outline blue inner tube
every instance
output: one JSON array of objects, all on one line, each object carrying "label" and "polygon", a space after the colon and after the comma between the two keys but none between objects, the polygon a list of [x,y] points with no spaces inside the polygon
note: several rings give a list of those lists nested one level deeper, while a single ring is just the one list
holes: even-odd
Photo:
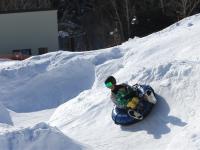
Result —
[{"label": "blue inner tube", "polygon": [[[122,109],[115,107],[114,107],[112,111],[112,118],[116,125],[117,124],[124,125],[128,125],[133,124],[139,121],[141,120],[133,119],[135,118],[129,116],[127,112],[127,109]],[[144,100],[141,100],[142,105],[143,103],[143,108],[144,108],[141,113],[142,113],[144,118],[149,114],[152,109],[154,105],[154,104],[148,102]],[[146,85],[141,85],[144,90],[144,92],[148,90],[151,90],[153,94],[154,93],[153,89],[150,86]]]}]

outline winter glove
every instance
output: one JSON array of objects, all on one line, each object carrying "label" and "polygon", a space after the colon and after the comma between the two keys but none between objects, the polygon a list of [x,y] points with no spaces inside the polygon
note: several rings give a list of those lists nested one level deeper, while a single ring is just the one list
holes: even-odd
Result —
[{"label": "winter glove", "polygon": [[137,106],[139,102],[139,99],[137,97],[133,97],[128,103],[127,106],[128,108],[135,109]]}]

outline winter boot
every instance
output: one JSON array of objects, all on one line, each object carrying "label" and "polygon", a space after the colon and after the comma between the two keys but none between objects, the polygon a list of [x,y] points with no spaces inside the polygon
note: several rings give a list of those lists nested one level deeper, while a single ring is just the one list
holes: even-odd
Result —
[{"label": "winter boot", "polygon": [[156,104],[157,101],[152,91],[150,90],[148,90],[145,95],[146,98],[148,102],[155,104]]},{"label": "winter boot", "polygon": [[135,118],[133,119],[142,120],[143,119],[143,115],[138,112],[134,110],[129,109],[128,112],[129,116]]}]

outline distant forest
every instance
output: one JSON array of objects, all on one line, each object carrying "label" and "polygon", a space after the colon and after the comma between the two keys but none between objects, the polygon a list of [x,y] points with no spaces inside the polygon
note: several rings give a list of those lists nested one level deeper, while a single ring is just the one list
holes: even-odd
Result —
[{"label": "distant forest", "polygon": [[[179,20],[194,14],[199,13],[200,9],[200,0],[0,0],[0,11],[34,10],[45,9],[58,9],[58,30],[64,32],[60,38],[61,43],[60,44],[62,49],[75,51],[73,50],[87,50],[96,49],[114,46],[120,44],[125,41],[136,36],[140,37],[145,36],[152,33],[160,30]],[[62,46],[66,44],[69,43],[68,46]],[[67,37],[63,36],[63,35],[67,35]]]}]

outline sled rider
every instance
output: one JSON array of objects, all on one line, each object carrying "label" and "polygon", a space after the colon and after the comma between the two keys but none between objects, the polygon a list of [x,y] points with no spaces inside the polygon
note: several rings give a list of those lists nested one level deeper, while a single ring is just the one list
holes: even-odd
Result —
[{"label": "sled rider", "polygon": [[[145,95],[140,95],[139,91],[124,83],[122,84],[118,84],[117,86],[116,80],[113,76],[109,76],[105,81],[105,86],[111,90],[111,99],[116,106],[118,108],[123,109],[127,109],[130,116],[140,120],[144,118],[143,117],[141,113],[140,114],[141,107],[139,98],[144,96]],[[130,110],[132,111],[129,111]]]}]

